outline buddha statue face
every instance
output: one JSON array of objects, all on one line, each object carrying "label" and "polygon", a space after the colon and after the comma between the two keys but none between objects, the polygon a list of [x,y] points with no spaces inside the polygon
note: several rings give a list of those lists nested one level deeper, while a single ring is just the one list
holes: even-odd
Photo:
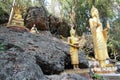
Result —
[{"label": "buddha statue face", "polygon": [[99,13],[97,9],[97,7],[96,9],[93,5],[91,11],[91,16],[94,17],[99,17]]},{"label": "buddha statue face", "polygon": [[73,27],[71,27],[70,34],[71,36],[75,36],[75,29],[74,31]]}]

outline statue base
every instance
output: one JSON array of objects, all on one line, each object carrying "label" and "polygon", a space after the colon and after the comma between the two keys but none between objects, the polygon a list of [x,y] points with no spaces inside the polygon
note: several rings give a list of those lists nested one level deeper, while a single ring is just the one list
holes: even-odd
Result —
[{"label": "statue base", "polygon": [[29,28],[28,30],[24,25],[24,19],[12,19],[11,24],[10,22],[7,26],[7,28],[11,28],[12,30],[16,31],[29,32]]},{"label": "statue base", "polygon": [[92,68],[92,70],[94,73],[101,74],[107,74],[116,73],[117,69],[117,67],[116,66],[113,66],[109,67],[100,68],[102,67],[96,67]]},{"label": "statue base", "polygon": [[7,28],[9,28],[14,31],[23,32],[29,32],[29,28],[28,30],[25,26],[15,25],[8,25]]}]

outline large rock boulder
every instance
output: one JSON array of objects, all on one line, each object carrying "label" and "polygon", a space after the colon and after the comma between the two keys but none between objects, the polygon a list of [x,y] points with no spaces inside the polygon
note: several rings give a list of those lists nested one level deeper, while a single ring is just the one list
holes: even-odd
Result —
[{"label": "large rock boulder", "polygon": [[27,12],[25,16],[25,26],[30,29],[32,28],[35,23],[37,29],[40,30],[48,30],[49,28],[48,24],[47,15],[45,8],[41,6],[42,7],[31,7],[27,9]]},{"label": "large rock boulder", "polygon": [[67,22],[68,21],[63,20],[52,15],[49,15],[49,17],[47,17],[48,14],[45,8],[41,6],[42,7],[29,7],[27,10],[27,12],[24,19],[25,19],[24,23],[25,21],[25,26],[29,29],[31,29],[35,23],[36,26],[35,27],[39,30],[43,31],[44,30],[50,30],[50,32],[56,36],[56,34],[58,38],[60,34],[61,35],[64,37],[68,37],[70,35],[69,31],[70,33],[70,27]]},{"label": "large rock boulder", "polygon": [[78,74],[74,73],[70,74],[66,73],[61,73],[63,74],[58,75],[46,76],[51,80],[89,80],[89,79],[82,76]]},{"label": "large rock boulder", "polygon": [[61,19],[54,16],[55,15],[50,15],[49,18],[49,28],[52,34],[57,35],[63,35],[61,36],[66,37],[70,36],[70,27],[67,22],[67,21]]},{"label": "large rock boulder", "polygon": [[15,46],[11,46],[11,48],[9,47],[10,48],[6,51],[0,52],[0,80],[45,80],[43,79],[47,80],[42,71],[40,67],[36,64],[36,60],[34,56],[30,55],[27,55],[27,53],[25,53],[22,51],[21,50],[21,49],[16,47],[15,49]]},{"label": "large rock boulder", "polygon": [[[21,55],[24,51],[24,54],[35,56],[37,64],[40,66],[44,74],[53,74],[62,72],[66,67],[67,70],[70,64],[71,66],[69,51],[69,46],[62,41],[58,39],[51,36],[50,33],[51,32],[45,32],[43,35],[42,33],[38,34],[32,34],[28,32],[17,32],[12,29],[11,31],[10,27],[8,30],[6,27],[0,27],[0,42],[8,43],[16,46],[20,48],[23,52],[21,52]],[[81,56],[83,57],[79,59],[83,59],[79,61],[82,62],[83,60],[85,64],[84,65],[88,66],[87,61],[85,58],[85,56]],[[82,53],[79,54],[82,55]],[[80,66],[82,66],[81,63]],[[72,68],[72,66],[69,67]],[[48,34],[45,34],[46,33]]]},{"label": "large rock boulder", "polygon": [[49,35],[40,34],[36,35],[38,34],[33,34],[26,32],[23,33],[14,31],[15,30],[8,28],[10,29],[4,28],[6,27],[1,27],[0,30],[0,41],[6,43],[14,44],[16,46],[20,47],[24,52],[29,54],[35,56],[37,60],[36,60],[38,64],[42,69],[45,74],[59,73],[64,70],[65,65],[63,64],[65,64],[65,60],[64,59],[68,56],[65,54],[69,52],[69,47],[67,45],[63,44],[63,42]]}]

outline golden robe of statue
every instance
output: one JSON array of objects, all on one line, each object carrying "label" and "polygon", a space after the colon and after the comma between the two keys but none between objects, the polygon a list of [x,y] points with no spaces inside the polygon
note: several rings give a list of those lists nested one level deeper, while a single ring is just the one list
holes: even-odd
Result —
[{"label": "golden robe of statue", "polygon": [[89,20],[89,22],[92,35],[93,39],[94,46],[95,58],[99,61],[100,67],[106,67],[106,59],[109,58],[107,48],[107,43],[106,45],[107,40],[107,36],[108,30],[110,27],[109,28],[109,23],[107,23],[107,28],[103,30],[102,23],[100,21],[99,17],[99,13],[97,9],[93,6],[91,10],[92,19],[91,17]]},{"label": "golden robe of statue", "polygon": [[70,31],[71,36],[69,37],[68,38],[68,42],[70,46],[70,50],[71,62],[73,65],[74,69],[79,67],[79,61],[78,57],[79,45],[79,40],[75,35],[75,29],[74,31],[73,26]]}]

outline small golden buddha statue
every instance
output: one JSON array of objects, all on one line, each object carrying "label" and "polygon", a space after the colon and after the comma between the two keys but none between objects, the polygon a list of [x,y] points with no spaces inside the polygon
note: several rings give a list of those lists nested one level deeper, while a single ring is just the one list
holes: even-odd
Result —
[{"label": "small golden buddha statue", "polygon": [[36,34],[34,33],[39,33],[36,27],[35,26],[37,25],[34,24],[30,31],[30,33]]},{"label": "small golden buddha statue", "polygon": [[107,42],[106,44],[107,40],[107,34],[110,27],[109,24],[109,22],[107,22],[107,29],[106,27],[103,31],[102,23],[100,21],[99,17],[99,13],[97,9],[98,8],[96,8],[93,6],[92,5],[91,14],[92,18],[89,19],[89,23],[92,35],[93,39],[94,49],[95,58],[99,61],[100,67],[106,67],[107,63],[106,65],[106,59],[109,58],[107,48]]},{"label": "small golden buddha statue", "polygon": [[72,36],[68,37],[68,42],[70,46],[70,52],[71,60],[71,64],[72,64],[74,69],[79,68],[79,61],[78,57],[79,49],[79,40],[75,35],[75,29],[74,31],[73,27],[71,27],[70,34]]}]

